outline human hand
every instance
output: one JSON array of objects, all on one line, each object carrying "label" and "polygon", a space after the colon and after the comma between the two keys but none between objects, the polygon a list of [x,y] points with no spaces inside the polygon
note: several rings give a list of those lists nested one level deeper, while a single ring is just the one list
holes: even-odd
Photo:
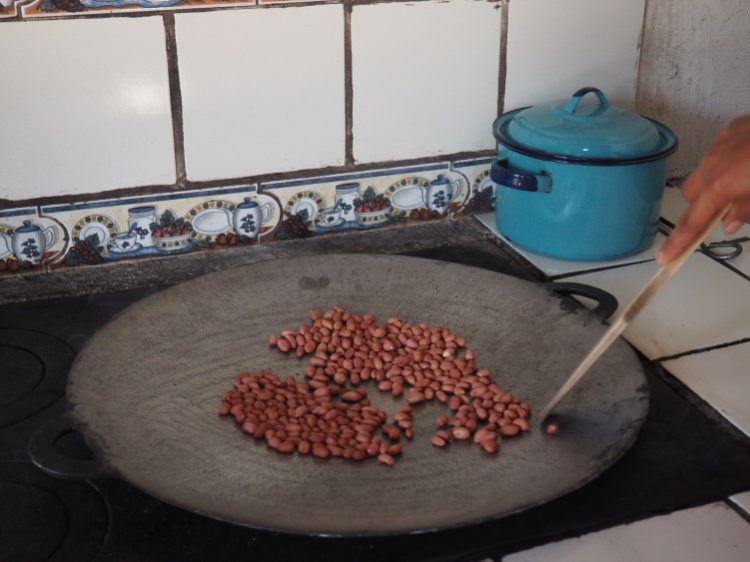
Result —
[{"label": "human hand", "polygon": [[664,243],[655,260],[662,265],[669,262],[676,257],[694,241],[700,233],[723,207],[731,202],[731,207],[723,221],[726,234],[734,234],[750,216],[750,114],[736,119],[729,126],[718,133],[715,144],[705,153],[701,162],[685,182],[682,188],[682,195],[691,204],[681,217],[675,229]]}]

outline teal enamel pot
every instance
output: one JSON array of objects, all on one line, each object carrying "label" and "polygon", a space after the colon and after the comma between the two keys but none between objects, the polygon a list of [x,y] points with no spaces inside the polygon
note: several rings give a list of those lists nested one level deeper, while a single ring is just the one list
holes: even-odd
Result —
[{"label": "teal enamel pot", "polygon": [[[624,257],[644,250],[652,244],[656,233],[660,207],[666,180],[666,158],[676,150],[678,142],[674,133],[663,124],[609,104],[605,95],[598,88],[582,88],[566,101],[515,110],[504,114],[495,121],[494,133],[499,145],[499,157],[491,167],[491,177],[496,186],[496,221],[499,231],[515,244],[536,253],[564,259],[595,261]],[[589,93],[595,94],[597,101],[592,103],[581,99]]]}]

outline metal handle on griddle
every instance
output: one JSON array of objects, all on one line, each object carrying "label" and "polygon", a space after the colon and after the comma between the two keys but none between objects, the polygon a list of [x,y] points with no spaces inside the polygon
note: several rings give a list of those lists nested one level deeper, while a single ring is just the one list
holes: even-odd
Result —
[{"label": "metal handle on griddle", "polygon": [[596,301],[597,306],[590,312],[604,320],[612,316],[616,311],[619,305],[615,296],[602,289],[592,286],[580,283],[566,282],[552,282],[544,284],[549,290],[559,295],[568,296],[581,296]]},{"label": "metal handle on griddle", "polygon": [[52,421],[39,428],[31,437],[28,444],[28,452],[33,463],[45,472],[57,477],[75,479],[86,479],[106,476],[109,471],[99,458],[84,459],[73,458],[63,454],[56,447],[57,440],[70,431],[77,431],[76,424],[65,417]]}]

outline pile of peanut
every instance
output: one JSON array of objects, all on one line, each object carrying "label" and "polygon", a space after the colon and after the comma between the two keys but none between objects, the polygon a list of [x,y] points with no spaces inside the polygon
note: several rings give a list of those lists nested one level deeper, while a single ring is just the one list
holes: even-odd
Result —
[{"label": "pile of peanut", "polygon": [[[466,348],[467,341],[446,328],[403,322],[397,317],[389,318],[385,324],[378,323],[372,314],[358,315],[337,306],[324,313],[313,311],[310,324],[302,324],[297,331],[287,330],[269,339],[269,345],[285,353],[293,353],[299,358],[312,355],[304,371],[307,383],[299,383],[292,377],[282,380],[272,373],[241,373],[235,382],[235,390],[225,393],[219,413],[233,416],[245,432],[266,440],[268,446],[283,453],[312,454],[321,458],[336,456],[357,460],[375,456],[384,464],[393,465],[402,451],[401,435],[410,441],[414,435],[411,406],[434,399],[446,404],[454,415],[440,415],[436,421],[437,430],[431,441],[435,447],[444,447],[452,440],[474,440],[487,454],[499,451],[501,437],[513,437],[530,429],[530,406],[492,383],[489,370],[477,367],[474,351]],[[392,423],[387,423],[387,413],[371,405],[364,389],[347,389],[374,380],[379,390],[397,397],[405,394],[408,405],[397,412]]]}]

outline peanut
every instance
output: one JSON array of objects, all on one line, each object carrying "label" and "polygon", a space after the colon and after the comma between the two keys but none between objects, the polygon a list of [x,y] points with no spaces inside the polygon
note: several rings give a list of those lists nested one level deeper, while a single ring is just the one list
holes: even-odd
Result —
[{"label": "peanut", "polygon": [[[312,311],[309,322],[269,337],[268,344],[283,353],[293,352],[299,358],[310,356],[303,370],[307,383],[297,383],[293,377],[282,380],[271,372],[239,373],[232,391],[225,393],[219,408],[220,415],[231,415],[247,434],[266,439],[267,446],[283,453],[311,454],[319,458],[338,457],[355,460],[376,456],[385,464],[392,465],[403,449],[403,443],[393,443],[403,435],[407,441],[415,437],[411,406],[402,407],[393,417],[394,423],[386,423],[388,414],[371,405],[364,390],[350,387],[371,379],[376,381],[378,389],[397,397],[405,394],[409,406],[433,400],[447,404],[455,417],[441,415],[436,419],[437,432],[431,438],[433,446],[445,447],[451,439],[472,440],[488,453],[495,453],[499,448],[498,434],[509,438],[529,429],[530,407],[491,381],[491,372],[476,365],[476,350],[467,348],[467,340],[446,328],[409,323],[393,316],[381,325],[372,314],[357,315],[338,306],[324,312]],[[557,425],[544,427],[546,432],[555,434]],[[380,430],[391,443],[375,435]]]}]

